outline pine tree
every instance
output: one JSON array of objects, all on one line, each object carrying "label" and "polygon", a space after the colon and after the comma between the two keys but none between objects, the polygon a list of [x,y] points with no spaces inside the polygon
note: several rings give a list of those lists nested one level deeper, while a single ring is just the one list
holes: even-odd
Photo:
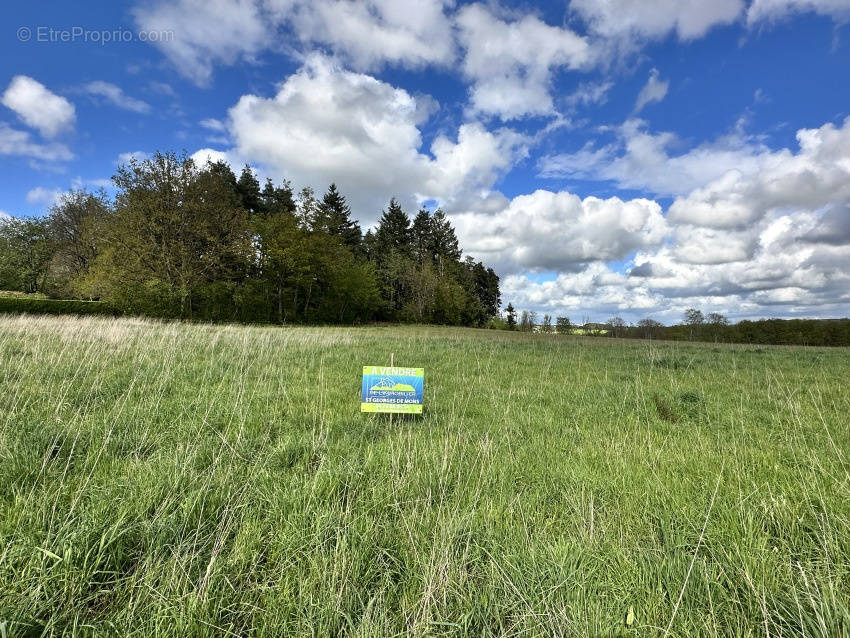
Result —
[{"label": "pine tree", "polygon": [[516,329],[517,325],[516,316],[516,312],[514,308],[510,302],[506,308],[507,328],[512,331]]},{"label": "pine tree", "polygon": [[253,171],[247,163],[243,168],[236,185],[236,189],[243,207],[249,214],[256,214],[264,212],[259,182],[255,176]]},{"label": "pine tree", "polygon": [[412,231],[414,255],[418,263],[421,265],[427,261],[431,261],[434,257],[432,252],[433,242],[433,221],[428,209],[421,208],[414,219],[412,226]]},{"label": "pine tree", "polygon": [[377,250],[398,253],[404,256],[410,256],[412,252],[412,232],[410,218],[402,209],[394,197],[390,202],[387,210],[383,212],[375,236]]},{"label": "pine tree", "polygon": [[359,253],[361,249],[362,238],[360,226],[356,220],[351,219],[351,210],[347,203],[345,198],[338,190],[333,182],[329,187],[321,202],[316,208],[315,214],[311,221],[311,228],[316,232],[323,232],[340,238],[344,244],[354,252]]},{"label": "pine tree", "polygon": [[431,238],[430,250],[432,254],[443,259],[453,261],[460,261],[462,254],[457,237],[454,229],[442,209],[437,209],[432,217],[430,234]]},{"label": "pine tree", "polygon": [[294,214],[297,208],[290,183],[284,179],[282,186],[276,188],[270,178],[267,179],[261,194],[262,206],[262,210],[267,214],[272,215],[284,213]]}]

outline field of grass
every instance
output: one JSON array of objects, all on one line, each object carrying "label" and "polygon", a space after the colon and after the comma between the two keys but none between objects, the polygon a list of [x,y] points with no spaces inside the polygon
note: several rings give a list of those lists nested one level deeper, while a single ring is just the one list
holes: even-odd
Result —
[{"label": "field of grass", "polygon": [[[0,635],[475,636],[499,635],[850,636],[850,354],[848,350],[671,344],[424,327],[300,328],[183,325],[133,319],[0,316]],[[421,418],[359,414],[361,366],[386,364],[392,351],[397,365],[425,367],[426,412]]]}]

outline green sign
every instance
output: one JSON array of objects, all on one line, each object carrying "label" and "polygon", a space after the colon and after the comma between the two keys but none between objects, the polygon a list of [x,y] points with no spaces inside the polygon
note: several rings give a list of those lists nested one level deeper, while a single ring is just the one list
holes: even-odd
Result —
[{"label": "green sign", "polygon": [[374,366],[363,366],[363,373],[361,399],[361,412],[375,413],[379,412],[421,414],[423,409],[424,373],[424,368],[413,368]]}]

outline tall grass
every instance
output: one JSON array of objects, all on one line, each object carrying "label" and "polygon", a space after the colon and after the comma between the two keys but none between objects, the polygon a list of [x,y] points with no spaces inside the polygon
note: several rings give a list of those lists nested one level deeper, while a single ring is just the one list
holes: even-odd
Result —
[{"label": "tall grass", "polygon": [[[0,633],[4,635],[246,635],[467,636],[506,635],[850,636],[850,407],[848,350],[665,344],[435,328],[293,328],[184,325],[132,319],[0,316]],[[397,364],[426,368],[426,414],[419,419],[359,414],[361,366],[385,363],[392,351]]]}]

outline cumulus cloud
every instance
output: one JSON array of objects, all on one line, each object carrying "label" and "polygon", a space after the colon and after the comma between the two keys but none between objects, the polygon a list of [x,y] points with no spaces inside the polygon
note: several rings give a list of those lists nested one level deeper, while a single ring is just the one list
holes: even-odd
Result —
[{"label": "cumulus cloud", "polygon": [[649,77],[647,82],[641,90],[637,98],[634,109],[635,113],[639,112],[648,104],[662,101],[667,93],[669,86],[669,81],[661,80],[659,72],[655,67],[650,72]]},{"label": "cumulus cloud", "polygon": [[566,101],[569,106],[574,107],[603,104],[607,101],[608,93],[613,86],[613,81],[603,80],[605,81],[587,82],[583,82],[579,84],[575,91],[568,96]]},{"label": "cumulus cloud", "polygon": [[299,71],[288,78],[273,98],[244,95],[229,112],[229,128],[236,147],[227,151],[228,156],[240,156],[262,165],[273,174],[286,176],[298,184],[309,184],[322,189],[333,180],[351,200],[354,209],[366,223],[373,221],[391,196],[397,196],[411,206],[418,201],[433,199],[446,203],[487,192],[498,177],[526,153],[526,137],[507,129],[488,131],[479,122],[460,125],[455,139],[440,134],[430,145],[430,155],[421,151],[422,139],[418,126],[420,115],[416,99],[407,92],[367,75],[343,70],[324,57],[314,55]]},{"label": "cumulus cloud", "polygon": [[667,233],[667,226],[660,207],[656,202],[644,199],[622,200],[618,198],[602,199],[591,197],[583,199],[572,193],[538,190],[531,194],[517,197],[497,213],[468,212],[451,215],[464,246],[469,252],[497,266],[501,273],[514,273],[530,270],[576,270],[591,262],[623,259],[636,250],[658,245]]},{"label": "cumulus cloud", "polygon": [[631,118],[615,130],[617,138],[615,142],[600,146],[589,143],[576,152],[546,156],[539,160],[540,176],[556,178],[573,178],[612,182],[622,189],[638,189],[664,196],[685,195],[734,169],[749,174],[756,171],[769,160],[770,152],[761,142],[737,130],[714,141],[701,144],[677,155],[671,152],[683,146],[683,141],[671,132],[652,133],[647,130],[645,121]]},{"label": "cumulus cloud", "polygon": [[796,13],[813,12],[822,15],[831,17],[838,21],[846,22],[850,17],[850,3],[846,0],[754,0],[747,11],[747,23],[751,25],[765,21],[777,21]]},{"label": "cumulus cloud", "polygon": [[420,0],[411,4],[394,0],[312,0],[301,2],[280,0],[269,2],[277,19],[291,24],[297,37],[305,44],[323,44],[358,70],[375,70],[387,63],[413,68],[432,64],[441,65],[450,63],[455,57],[455,45],[452,36],[452,26],[445,11],[455,3],[450,0]]},{"label": "cumulus cloud", "polygon": [[474,4],[460,10],[457,17],[461,43],[466,52],[463,63],[464,74],[474,82],[470,94],[472,108],[476,111],[497,115],[505,119],[512,119],[528,115],[551,115],[555,110],[550,90],[552,71],[561,68],[574,70],[588,67],[592,61],[592,50],[587,40],[568,29],[549,25],[532,15],[526,15],[517,20],[506,21],[496,16],[484,5]]},{"label": "cumulus cloud", "polygon": [[5,123],[0,122],[0,155],[21,156],[46,161],[63,161],[73,159],[73,154],[65,144],[55,142],[43,143],[34,142],[28,132],[12,128]]},{"label": "cumulus cloud", "polygon": [[711,28],[736,21],[742,13],[744,6],[743,0],[715,0],[708,2],[701,0],[655,0],[649,8],[645,0],[572,0],[569,7],[586,22],[591,31],[603,37],[614,38],[659,39],[674,31],[680,40],[690,40],[704,36]]},{"label": "cumulus cloud", "polygon": [[[231,65],[241,61],[253,62],[265,49],[287,50],[293,43],[309,50],[316,45],[325,46],[359,70],[373,70],[387,63],[417,68],[429,64],[447,64],[454,59],[455,51],[451,25],[444,11],[451,3],[446,0],[424,0],[414,3],[402,3],[391,0],[179,0],[157,2],[137,7],[133,13],[140,29],[174,31],[174,39],[155,43],[184,75],[199,84],[208,84],[215,64]],[[287,28],[295,37],[282,33]]]},{"label": "cumulus cloud", "polygon": [[26,195],[26,201],[31,204],[40,204],[48,206],[52,205],[58,202],[64,192],[63,190],[56,188],[47,188],[39,186],[28,191]]},{"label": "cumulus cloud", "polygon": [[[627,275],[611,270],[605,259],[592,263],[583,271],[571,274],[569,267],[551,268],[561,273],[548,283],[521,277],[508,278],[512,287],[504,299],[542,311],[568,313],[578,308],[595,308],[597,313],[621,313],[633,320],[647,315],[678,322],[685,307],[692,306],[723,312],[737,318],[770,315],[850,315],[850,117],[839,125],[831,124],[797,131],[798,149],[770,150],[757,141],[736,137],[675,156],[665,150],[676,141],[647,133],[640,127],[625,127],[625,151],[618,145],[581,151],[589,162],[608,169],[602,173],[615,181],[675,191],[665,182],[664,172],[680,177],[687,184],[704,183],[676,197],[665,218],[666,234],[652,246],[637,249],[630,258],[632,266]],[[544,253],[537,262],[542,269],[549,266]],[[596,282],[594,288],[582,291],[588,281]],[[561,169],[574,165],[571,159]]]},{"label": "cumulus cloud", "polygon": [[0,99],[3,105],[14,111],[22,121],[29,126],[37,129],[44,137],[54,137],[60,133],[72,129],[75,121],[75,109],[72,103],[62,96],[56,95],[39,82],[28,76],[20,75],[14,77]]},{"label": "cumulus cloud", "polygon": [[83,91],[96,98],[100,98],[112,105],[122,109],[142,114],[150,113],[150,105],[143,101],[132,97],[125,94],[123,90],[117,85],[103,81],[94,81],[87,84],[83,87]]},{"label": "cumulus cloud", "polygon": [[670,209],[669,216],[672,221],[717,228],[731,228],[747,226],[772,210],[795,209],[816,210],[827,205],[850,201],[850,116],[839,126],[829,123],[815,129],[802,129],[797,132],[799,151],[795,153],[788,149],[763,152],[758,159],[755,170],[731,170],[719,178],[675,201]]},{"label": "cumulus cloud", "polygon": [[253,60],[259,52],[269,46],[271,38],[270,24],[265,20],[259,2],[252,0],[179,0],[175,2],[158,2],[137,6],[133,11],[136,23],[140,29],[160,32],[171,31],[175,36],[155,43],[183,75],[200,85],[210,82],[214,65],[218,63],[231,65],[241,60]]}]

